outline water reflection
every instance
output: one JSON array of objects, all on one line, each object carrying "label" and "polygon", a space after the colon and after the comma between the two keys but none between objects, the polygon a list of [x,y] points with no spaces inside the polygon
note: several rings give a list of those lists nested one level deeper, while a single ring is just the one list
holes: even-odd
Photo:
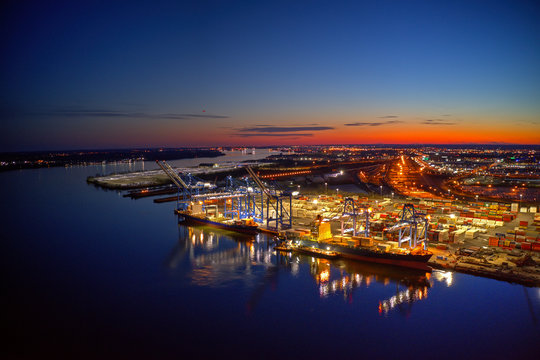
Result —
[{"label": "water reflection", "polygon": [[300,272],[308,270],[314,281],[318,294],[322,298],[338,295],[342,295],[346,302],[352,303],[356,289],[366,289],[373,285],[391,288],[390,297],[387,290],[373,306],[373,310],[385,315],[395,309],[409,315],[413,303],[427,298],[429,290],[435,281],[443,282],[449,287],[452,283],[452,272],[435,271],[431,274],[416,270],[375,264],[341,260],[327,260],[299,254],[284,254],[274,251],[271,238],[263,234],[252,236],[245,236],[204,227],[187,227],[179,224],[179,239],[166,261],[167,265],[170,269],[177,269],[182,262],[186,262],[187,268],[186,274],[195,286],[226,287],[238,282],[248,286],[250,293],[247,300],[247,311],[252,311],[259,302],[267,288],[277,288],[279,274],[287,276],[297,277]]},{"label": "water reflection", "polygon": [[436,280],[443,282],[449,287],[452,285],[453,281],[453,273],[449,271],[433,270],[433,274]]},{"label": "water reflection", "polygon": [[335,294],[342,294],[345,300],[352,303],[354,290],[358,288],[369,288],[372,283],[378,283],[384,286],[395,286],[395,295],[379,301],[378,310],[380,314],[389,312],[397,307],[409,315],[412,303],[427,298],[428,289],[432,286],[430,273],[419,273],[418,271],[378,265],[374,264],[343,261],[330,262],[326,260],[312,258],[311,271],[317,282],[320,296],[325,297]]},{"label": "water reflection", "polygon": [[190,270],[186,273],[193,283],[199,286],[222,287],[227,286],[232,282],[238,281],[253,286],[264,271],[276,266],[272,260],[272,248],[259,235],[253,236],[233,235],[234,239],[230,233],[216,231],[210,228],[202,227],[188,227],[179,225],[179,240],[165,262],[170,269],[176,269],[183,260],[188,262]]}]

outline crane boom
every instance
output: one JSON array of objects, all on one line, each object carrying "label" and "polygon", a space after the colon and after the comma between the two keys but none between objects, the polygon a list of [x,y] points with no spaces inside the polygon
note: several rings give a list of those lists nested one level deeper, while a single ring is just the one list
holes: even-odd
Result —
[{"label": "crane boom", "polygon": [[263,192],[263,193],[269,197],[273,196],[272,195],[269,189],[265,186],[257,175],[253,170],[251,167],[247,166],[246,169],[249,174],[254,181],[257,185]]},{"label": "crane boom", "polygon": [[164,161],[159,162],[161,161],[156,160],[156,162],[160,167],[173,182],[177,187],[185,190],[189,190],[189,188],[187,184],[183,181],[169,164]]}]

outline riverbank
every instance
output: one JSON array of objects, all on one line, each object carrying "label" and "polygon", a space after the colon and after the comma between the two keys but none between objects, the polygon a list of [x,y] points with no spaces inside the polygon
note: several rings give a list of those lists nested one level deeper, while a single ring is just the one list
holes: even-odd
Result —
[{"label": "riverbank", "polygon": [[155,149],[128,149],[94,150],[50,151],[28,152],[0,153],[0,171],[42,168],[81,165],[86,166],[91,165],[113,163],[128,163],[137,161],[174,160],[198,158],[214,158],[224,156],[223,152],[211,149],[189,149],[181,148],[177,149],[161,148]]}]

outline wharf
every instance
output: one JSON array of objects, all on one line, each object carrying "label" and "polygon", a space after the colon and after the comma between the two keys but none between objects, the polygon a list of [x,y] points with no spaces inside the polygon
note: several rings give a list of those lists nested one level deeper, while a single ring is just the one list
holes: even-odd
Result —
[{"label": "wharf", "polygon": [[[451,250],[430,249],[434,253],[428,264],[430,266],[436,269],[448,270],[478,276],[525,285],[532,287],[540,287],[540,258],[531,258],[530,254],[518,254],[521,256],[508,256],[503,252],[487,255],[468,256],[458,255]],[[524,261],[520,261],[526,259],[528,264],[524,265]]]},{"label": "wharf", "polygon": [[[153,170],[149,170],[133,172],[121,174],[113,174],[105,176],[88,177],[87,182],[104,188],[124,190],[127,189],[136,189],[146,187],[166,185],[170,184],[171,182],[168,176],[160,169]],[[210,175],[214,176],[220,173],[225,173],[235,171],[237,170],[237,163],[232,164],[222,165],[216,168],[186,167],[178,167],[173,169],[177,172],[188,173],[198,176],[204,175],[208,176]]]}]

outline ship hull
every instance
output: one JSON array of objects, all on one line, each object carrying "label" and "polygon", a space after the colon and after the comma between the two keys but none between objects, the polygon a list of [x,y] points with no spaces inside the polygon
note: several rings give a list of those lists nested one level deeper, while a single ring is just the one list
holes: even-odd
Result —
[{"label": "ship hull", "polygon": [[177,214],[184,219],[183,222],[187,224],[200,225],[204,225],[225,230],[237,232],[252,235],[256,235],[258,232],[257,226],[241,225],[234,225],[226,224],[206,219],[193,216],[177,211]]},{"label": "ship hull", "polygon": [[321,245],[325,249],[338,252],[341,257],[353,260],[371,262],[396,266],[411,268],[426,271],[430,271],[432,270],[427,263],[433,254],[416,255],[408,254],[397,254],[373,251],[365,248],[355,248],[331,244],[308,241],[301,241],[302,245],[310,246],[314,245],[321,248]]}]

